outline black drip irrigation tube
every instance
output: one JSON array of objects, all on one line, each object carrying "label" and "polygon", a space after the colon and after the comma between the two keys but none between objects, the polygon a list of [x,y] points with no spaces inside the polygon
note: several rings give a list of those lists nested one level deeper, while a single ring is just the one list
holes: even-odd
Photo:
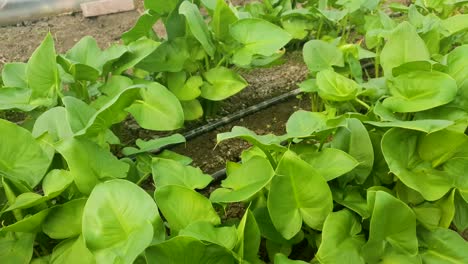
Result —
[{"label": "black drip irrigation tube", "polygon": [[211,131],[215,130],[215,129],[228,124],[234,121],[236,121],[246,116],[250,115],[281,102],[293,97],[297,96],[301,91],[300,89],[296,89],[283,94],[278,96],[264,101],[224,117],[192,130],[182,135],[188,140],[189,140]]},{"label": "black drip irrigation tube", "polygon": [[[234,113],[226,116],[202,126],[196,128],[183,134],[187,141],[197,137],[223,126],[247,116],[253,114],[262,110],[273,106],[288,99],[295,97],[301,93],[301,89],[295,89],[275,97],[269,99]],[[212,174],[213,182],[214,183],[219,181],[226,177],[226,169],[224,168]],[[169,149],[179,144],[174,144],[149,152],[153,154],[157,154],[166,149]]]}]

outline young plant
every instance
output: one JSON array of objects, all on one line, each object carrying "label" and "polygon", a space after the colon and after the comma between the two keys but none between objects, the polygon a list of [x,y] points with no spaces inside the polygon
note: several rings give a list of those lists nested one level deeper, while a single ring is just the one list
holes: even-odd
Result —
[{"label": "young plant", "polygon": [[204,1],[200,3],[207,11],[209,19],[204,17],[196,3],[188,1],[173,1],[168,5],[162,5],[149,1],[145,1],[145,6],[148,10],[139,20],[134,28],[123,35],[123,39],[129,44],[143,37],[152,37],[158,39],[153,33],[148,35],[156,21],[160,20],[164,23],[168,38],[163,40],[160,46],[135,66],[147,72],[147,76],[167,86],[170,90],[181,101],[186,121],[200,118],[203,114],[208,115],[214,114],[215,104],[243,90],[248,84],[235,70],[233,66],[248,68],[266,66],[278,58],[284,53],[280,51],[292,38],[287,32],[275,25],[259,18],[243,18],[234,7],[228,6],[224,0],[217,1]]}]

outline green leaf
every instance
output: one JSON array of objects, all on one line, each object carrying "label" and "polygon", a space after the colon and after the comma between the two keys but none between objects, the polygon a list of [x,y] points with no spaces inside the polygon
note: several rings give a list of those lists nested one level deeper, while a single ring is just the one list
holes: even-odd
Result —
[{"label": "green leaf", "polygon": [[[363,256],[367,262],[375,262],[393,250],[411,256],[418,254],[418,241],[416,235],[416,218],[412,210],[406,204],[389,194],[383,191],[377,191],[375,194],[375,200],[373,208],[372,217],[370,223],[370,230],[368,242],[363,246]],[[388,212],[392,212],[390,215]]]},{"label": "green leaf", "polygon": [[254,55],[270,56],[276,53],[291,40],[291,35],[279,27],[267,21],[255,18],[248,18],[239,20],[232,24],[230,28],[230,33],[233,38],[243,46],[235,51],[232,59],[233,63],[239,66],[245,66],[251,63]]},{"label": "green leaf", "polygon": [[210,201],[202,195],[186,187],[174,185],[168,185],[155,190],[155,199],[157,204],[163,215],[168,222],[172,233],[176,234],[176,233],[190,224],[197,221],[205,221],[216,225],[220,224],[220,219],[216,212],[213,208]]},{"label": "green leaf", "polygon": [[142,189],[138,186],[126,180],[110,180],[95,187],[90,195],[84,209],[82,229],[85,242],[88,249],[95,255],[97,263],[113,263],[117,262],[128,263],[132,263],[143,250],[150,245],[153,238],[153,224],[157,223],[162,224],[157,207],[152,198]]},{"label": "green leaf", "polygon": [[364,263],[360,253],[361,248],[365,243],[365,239],[363,234],[361,234],[361,225],[355,215],[346,209],[329,214],[325,221],[322,233],[322,241],[315,257],[320,263]]},{"label": "green leaf", "polygon": [[210,100],[217,101],[223,100],[239,92],[245,88],[248,84],[246,80],[240,75],[234,71],[230,69],[223,67],[217,67],[211,69],[204,74],[206,81],[201,88],[201,97],[205,98]]},{"label": "green leaf", "polygon": [[179,2],[179,0],[169,0],[162,2],[150,0],[144,0],[144,5],[145,9],[150,9],[161,15],[164,15],[169,13],[174,10]]},{"label": "green leaf", "polygon": [[307,137],[313,134],[313,133],[327,129],[326,121],[327,121],[325,114],[319,113],[300,110],[293,113],[289,118],[286,124],[286,131],[289,137]]},{"label": "green leaf", "polygon": [[200,169],[189,166],[184,165],[177,161],[171,160],[170,159],[154,158],[152,162],[152,173],[154,182],[156,187],[159,188],[169,185],[177,185],[181,186],[186,187],[193,190],[196,189],[202,189],[206,187],[213,179],[210,175],[203,173]]},{"label": "green leaf", "polygon": [[189,165],[191,164],[193,160],[190,157],[182,155],[172,151],[168,150],[165,150],[160,153],[160,154],[153,156],[159,158],[175,160],[184,165]]},{"label": "green leaf", "polygon": [[37,205],[47,200],[47,197],[45,197],[41,195],[36,193],[27,192],[21,194],[17,196],[13,204],[11,204],[7,209],[6,207],[5,212],[14,210],[19,209],[29,208]]},{"label": "green leaf", "polygon": [[314,27],[314,23],[312,21],[311,16],[299,14],[284,15],[284,12],[281,18],[281,24],[284,29],[294,38],[292,39],[304,40],[310,33]]},{"label": "green leaf", "polygon": [[163,86],[155,82],[153,83],[149,83],[146,88],[140,90],[142,99],[136,101],[129,107],[125,110],[131,113],[141,127],[146,129],[163,131],[174,130],[182,127],[184,120],[183,110],[177,98]]},{"label": "green leaf", "polygon": [[420,133],[410,131],[402,129],[395,128],[388,131],[384,136],[382,140],[382,151],[392,173],[393,173],[407,186],[420,192],[427,200],[436,200],[442,197],[448,190],[448,179],[444,180],[446,178],[439,170],[427,170],[427,165],[425,166],[418,161],[417,144]]},{"label": "green leaf", "polygon": [[18,233],[8,232],[6,233],[0,234],[0,260],[5,263],[26,264],[30,263],[33,255],[33,249],[35,234],[29,233]]},{"label": "green leaf", "polygon": [[125,51],[117,52],[111,56],[110,51],[112,48],[105,52],[101,51],[95,39],[90,36],[85,36],[68,51],[65,56],[59,56],[58,61],[64,68],[69,73],[73,76],[75,80],[84,80],[95,81],[103,73],[104,66],[107,62],[111,62],[122,56]]},{"label": "green leaf", "polygon": [[244,260],[254,263],[258,262],[258,253],[260,246],[261,239],[260,232],[259,228],[257,224],[254,216],[251,211],[247,209],[239,224],[237,228],[237,234],[238,240],[235,248],[234,249],[238,256]]},{"label": "green leaf", "polygon": [[298,260],[292,260],[288,259],[288,257],[283,254],[279,253],[277,253],[276,255],[275,253],[274,262],[276,264],[304,264],[309,263],[304,261]]},{"label": "green leaf", "polygon": [[[73,138],[59,143],[57,146],[57,151],[63,156],[74,179],[76,185],[80,192],[84,194],[89,194],[97,184],[108,179],[119,178],[125,178],[129,169],[129,165],[126,163],[117,159],[109,150],[102,149],[95,143],[86,139]],[[82,165],[86,163],[86,167]]]},{"label": "green leaf", "polygon": [[28,112],[34,109],[39,106],[33,105],[29,103],[31,95],[31,90],[26,88],[6,87],[2,87],[0,90],[0,110],[14,109],[18,109],[22,111]]},{"label": "green leaf", "polygon": [[73,238],[63,241],[56,246],[51,254],[51,258],[50,263],[60,263],[75,264],[86,263],[92,264],[96,263],[95,257],[93,255],[86,246],[82,235],[77,238]]},{"label": "green leaf", "polygon": [[268,197],[268,209],[274,225],[284,238],[289,239],[293,237],[301,230],[303,220],[310,228],[321,230],[326,217],[332,210],[333,204],[331,192],[324,178],[321,176],[308,164],[291,151],[286,151],[276,170],[276,175],[272,180]]},{"label": "green leaf", "polygon": [[51,33],[48,33],[46,37],[39,47],[34,52],[29,59],[26,71],[26,74],[29,86],[32,90],[31,99],[31,103],[35,105],[39,105],[52,106],[56,104],[57,96],[61,84],[58,69],[56,62],[56,56],[54,42]]},{"label": "green leaf", "polygon": [[367,202],[365,198],[365,191],[359,186],[348,185],[343,188],[337,188],[339,187],[332,188],[332,192],[334,201],[339,204],[344,206],[349,209],[358,214],[364,219],[370,218],[370,214]]},{"label": "green leaf", "polygon": [[66,54],[66,58],[72,61],[72,62],[76,62],[81,64],[90,66],[97,70],[102,70],[102,64],[100,58],[102,52],[99,47],[96,40],[90,36],[85,36],[69,50]]},{"label": "green leaf", "polygon": [[[62,56],[63,55],[58,55],[57,57],[57,61],[60,65],[66,72],[72,76],[74,80],[78,80],[83,81],[81,80],[94,82],[95,81],[99,78],[100,72],[96,69],[88,65],[75,62],[72,61]],[[64,80],[64,82],[68,82],[70,81]]]},{"label": "green leaf", "polygon": [[447,67],[444,65],[434,61],[412,61],[403,64],[397,67],[393,68],[392,73],[394,77],[396,77],[402,74],[408,73],[414,71],[428,71],[426,72],[436,71],[445,72],[445,71]]},{"label": "green leaf", "polygon": [[387,42],[383,48],[380,55],[381,64],[386,77],[392,77],[392,69],[408,62],[415,61],[424,61],[430,59],[430,54],[424,42],[417,33],[415,28],[409,22],[403,22],[394,29]]},{"label": "green leaf", "polygon": [[67,115],[67,120],[72,131],[75,133],[85,128],[89,121],[93,116],[96,112],[96,110],[77,98],[68,96],[62,98],[62,101],[66,109]]},{"label": "green leaf", "polygon": [[458,88],[455,80],[445,73],[437,72],[432,72],[416,71],[401,75],[400,75],[389,82],[389,89],[392,96],[383,101],[383,106],[395,112],[414,112],[426,110],[449,103],[456,97]]},{"label": "green leaf", "polygon": [[[234,202],[247,201],[264,188],[271,180],[275,174],[273,169],[267,159],[259,156],[255,156],[245,162],[237,169],[231,173],[229,173],[227,179],[223,180],[221,184],[222,188],[219,188],[210,194],[210,200],[214,203],[230,203]],[[251,176],[255,174],[255,178]]]},{"label": "green leaf", "polygon": [[420,235],[421,241],[421,256],[424,263],[436,264],[437,263],[464,263],[468,262],[468,243],[457,233],[451,230],[443,228],[439,228],[431,232],[432,231],[423,230]]},{"label": "green leaf", "polygon": [[[254,213],[256,221],[261,233],[262,237],[266,238],[268,242],[271,241],[280,244],[291,245],[295,243],[294,238],[290,240],[286,240],[276,229],[274,226],[268,211],[267,207],[261,207],[255,209],[253,213]],[[300,232],[297,236],[295,237],[299,236]]]},{"label": "green leaf", "polygon": [[149,55],[157,49],[160,43],[153,40],[149,39],[142,38],[128,45],[128,52],[125,54],[117,61],[113,64],[114,69],[111,71],[115,74],[120,74],[133,67],[143,60]]},{"label": "green leaf", "polygon": [[448,37],[459,32],[467,31],[468,27],[468,14],[459,14],[457,15],[450,16],[446,19],[442,20],[441,25],[447,32],[441,31],[441,33],[445,36],[443,37]]},{"label": "green leaf", "polygon": [[148,141],[144,141],[140,139],[136,139],[136,144],[139,148],[127,147],[123,148],[122,153],[127,156],[143,153],[148,152],[156,151],[162,148],[163,147],[175,144],[186,142],[186,141],[183,135],[177,133],[170,136],[160,138],[156,138]]},{"label": "green leaf", "polygon": [[139,96],[141,86],[131,86],[117,94],[113,99],[108,102],[93,115],[89,120],[86,126],[75,134],[77,136],[83,135],[92,136],[96,136],[105,132],[112,125],[120,122],[124,120],[128,114],[124,109],[131,105]]},{"label": "green leaf", "polygon": [[3,232],[8,232],[13,231],[11,232],[32,233],[36,233],[40,231],[41,229],[42,224],[45,219],[50,211],[50,208],[41,211],[33,215],[29,215],[18,221],[10,225],[0,228],[0,233]]},{"label": "green leaf", "polygon": [[359,183],[363,183],[371,173],[374,162],[374,154],[372,142],[368,132],[364,125],[357,119],[351,118],[346,120],[344,125],[338,129],[332,142],[332,147],[345,151],[358,161],[359,165],[350,172],[346,174],[344,179],[339,178],[346,182],[354,179]]},{"label": "green leaf", "polygon": [[171,73],[167,73],[167,85],[169,89],[179,100],[184,101],[190,101],[196,99],[201,93],[200,88],[203,83],[203,79],[199,76],[192,76],[187,79],[186,76],[186,72],[182,71],[183,72]]},{"label": "green leaf", "polygon": [[331,70],[322,70],[317,75],[317,81],[318,93],[320,97],[326,100],[335,101],[345,101],[354,100],[357,94],[361,88],[356,82],[341,75]]},{"label": "green leaf", "polygon": [[73,137],[73,132],[69,124],[67,116],[67,110],[63,107],[54,107],[42,113],[37,119],[35,123],[32,131],[32,135],[37,138],[46,133],[50,135],[55,142]]},{"label": "green leaf", "polygon": [[339,48],[327,42],[320,40],[310,40],[304,45],[303,50],[303,54],[304,60],[310,72],[318,72],[324,70],[332,70],[334,66],[343,67],[344,65],[343,53]]},{"label": "green leaf", "polygon": [[[447,136],[457,136],[445,130],[426,135],[416,132],[395,128],[388,131],[384,136],[382,140],[382,150],[391,172],[395,174],[404,184],[420,193],[426,200],[433,201],[440,199],[453,187],[457,188],[462,192],[466,192],[468,187],[468,183],[460,172],[464,170],[466,165],[467,154],[464,150],[467,144],[466,138],[460,145],[457,140],[449,141]],[[447,144],[440,145],[440,138],[447,141]]]},{"label": "green leaf", "polygon": [[464,200],[462,196],[457,191],[454,198],[455,212],[453,222],[457,229],[461,231],[464,231],[468,229],[468,202]]},{"label": "green leaf", "polygon": [[16,63],[7,63],[3,66],[2,75],[2,80],[5,87],[28,88],[27,78],[26,74],[27,68],[27,64],[18,62]]},{"label": "green leaf", "polygon": [[272,134],[262,135],[257,135],[252,131],[244,127],[234,126],[230,132],[221,133],[217,135],[217,142],[219,143],[226,140],[234,138],[240,138],[245,140],[254,145],[263,149],[269,149],[277,151],[284,151],[286,148],[280,144],[284,138],[276,136]]},{"label": "green leaf", "polygon": [[447,65],[448,67],[447,72],[451,77],[457,81],[457,85],[461,88],[461,87],[465,87],[468,82],[466,77],[468,74],[468,45],[463,45],[456,48],[450,52],[447,56]]},{"label": "green leaf", "polygon": [[206,244],[195,238],[184,236],[176,236],[174,238],[150,247],[146,249],[146,257],[149,263],[181,264],[233,264],[238,263],[229,250],[221,246],[214,244]]},{"label": "green leaf", "polygon": [[203,113],[203,109],[199,100],[195,99],[196,100],[186,101],[182,101],[180,102],[184,112],[184,119],[187,121],[191,121],[196,120],[202,117],[204,112]]},{"label": "green leaf", "polygon": [[453,104],[457,107],[461,108],[465,110],[465,113],[468,109],[468,82],[466,76],[468,76],[468,45],[463,45],[456,48],[447,55],[447,63],[448,67],[447,72],[451,77],[455,79],[459,88],[458,93],[455,99]]},{"label": "green leaf", "polygon": [[179,232],[179,236],[192,237],[204,241],[219,245],[224,247],[227,249],[232,250],[235,246],[238,239],[237,237],[236,228],[233,226],[218,227],[214,227],[211,223],[200,221],[189,224],[185,229],[183,229]]},{"label": "green leaf", "polygon": [[179,8],[179,13],[185,16],[186,20],[191,31],[195,38],[200,42],[207,54],[213,57],[215,53],[216,49],[212,41],[210,33],[206,24],[201,14],[197,5],[193,4],[188,1],[183,1]]},{"label": "green leaf", "polygon": [[[122,38],[123,42],[127,45],[143,37],[150,39],[157,39],[157,36],[153,30],[153,26],[157,21],[160,17],[160,15],[154,13],[149,10],[148,9],[145,13],[140,16],[133,27],[129,30],[122,34],[121,38]],[[147,2],[153,2],[153,5],[155,1],[144,1]],[[173,1],[176,2],[178,1]]]},{"label": "green leaf", "polygon": [[164,42],[159,46],[150,54],[139,63],[136,67],[137,67],[150,72],[179,72],[183,70],[186,62],[191,58],[190,51],[186,38],[179,37]]},{"label": "green leaf", "polygon": [[71,238],[80,235],[82,231],[82,217],[86,199],[76,199],[61,205],[52,208],[50,212],[45,219],[42,226],[42,231],[46,234],[51,238],[56,239],[62,239]]},{"label": "green leaf", "polygon": [[319,152],[313,152],[307,153],[300,155],[301,159],[302,159],[308,163],[327,181],[329,181],[351,171],[359,165],[359,162],[354,158],[352,156],[341,150],[332,148],[326,148]]},{"label": "green leaf", "polygon": [[0,118],[0,175],[1,175],[13,181],[23,183],[31,189],[38,185],[44,176],[51,162],[49,158],[38,143],[35,140],[29,131],[15,124]]},{"label": "green leaf", "polygon": [[418,131],[428,133],[433,133],[444,129],[454,124],[454,122],[447,120],[439,120],[423,119],[425,120],[402,121],[379,122],[371,121],[366,121],[363,123],[372,125],[378,127],[395,127]]},{"label": "green leaf", "polygon": [[236,15],[233,11],[227,4],[224,0],[214,0],[215,4],[214,14],[212,20],[210,24],[213,31],[215,37],[219,40],[226,41],[230,41],[231,37],[229,33],[229,29],[230,25],[237,21],[238,19]]}]

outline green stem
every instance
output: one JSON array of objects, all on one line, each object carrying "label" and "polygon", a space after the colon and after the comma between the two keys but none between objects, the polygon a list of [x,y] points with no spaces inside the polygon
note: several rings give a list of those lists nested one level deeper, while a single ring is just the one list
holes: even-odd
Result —
[{"label": "green stem", "polygon": [[34,254],[39,258],[42,256],[40,254],[35,247],[33,247]]},{"label": "green stem", "polygon": [[258,146],[265,154],[267,157],[273,168],[276,168],[277,167],[277,163],[276,162],[269,151],[262,146]]},{"label": "green stem", "polygon": [[145,180],[149,177],[150,173],[147,173],[141,177],[137,182],[136,185],[140,186]]},{"label": "green stem", "polygon": [[410,121],[412,118],[411,113],[407,112],[408,113],[403,113],[403,117],[402,117],[404,121]]},{"label": "green stem", "polygon": [[380,43],[379,43],[376,48],[376,53],[374,69],[375,69],[375,78],[379,78],[380,72]]},{"label": "green stem", "polygon": [[316,34],[316,38],[317,40],[321,38],[320,37],[323,25],[324,22],[322,17],[320,17],[319,26]]},{"label": "green stem", "polygon": [[220,67],[226,60],[226,57],[223,57],[218,63],[216,67]]},{"label": "green stem", "polygon": [[[8,201],[9,206],[13,205],[16,199],[16,196],[11,188],[4,178],[3,178],[2,182],[3,184],[3,188],[5,192],[5,195]],[[14,211],[13,209],[13,214],[16,220],[19,221],[23,219],[23,215],[21,209],[15,209]]]},{"label": "green stem", "polygon": [[311,111],[313,112],[317,112],[316,101],[316,95],[315,93],[311,93],[310,97],[311,99]]},{"label": "green stem", "polygon": [[358,98],[356,96],[355,101],[357,102],[361,105],[364,106],[368,111],[370,108],[370,106]]},{"label": "green stem", "polygon": [[48,249],[43,245],[44,244],[39,243],[38,244],[42,251],[45,257],[46,256],[50,254],[50,253]]},{"label": "green stem", "polygon": [[210,65],[208,55],[205,55],[205,71],[208,71],[210,69]]},{"label": "green stem", "polygon": [[341,34],[341,41],[339,41],[343,44],[347,43],[346,42],[347,36],[346,37],[347,32],[348,18],[348,16],[346,16],[344,22],[344,23]]},{"label": "green stem", "polygon": [[320,152],[322,150],[323,146],[325,143],[327,139],[328,138],[323,138],[320,142],[319,149],[318,147],[318,152]]}]

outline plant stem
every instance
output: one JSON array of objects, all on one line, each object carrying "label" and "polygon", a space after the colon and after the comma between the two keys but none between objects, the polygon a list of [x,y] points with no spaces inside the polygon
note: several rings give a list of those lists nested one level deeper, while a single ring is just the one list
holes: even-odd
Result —
[{"label": "plant stem", "polygon": [[361,105],[364,106],[368,111],[370,108],[370,106],[363,101],[356,97],[355,100],[357,102]]},{"label": "plant stem", "polygon": [[276,168],[277,167],[277,163],[276,162],[269,151],[262,146],[259,146],[260,149],[264,152],[267,157],[273,168]]},{"label": "plant stem", "polygon": [[341,41],[339,41],[343,44],[346,44],[347,34],[348,29],[347,31],[347,29],[348,19],[349,21],[348,16],[347,14],[345,17],[344,23],[341,34]]},{"label": "plant stem", "polygon": [[216,66],[216,67],[220,67],[226,60],[226,57],[223,57],[218,63]]},{"label": "plant stem", "polygon": [[320,39],[320,37],[323,25],[324,21],[323,23],[323,19],[324,18],[320,17],[319,25],[316,35],[316,39]]},{"label": "plant stem", "polygon": [[208,71],[210,69],[210,65],[208,55],[205,55],[205,61],[204,59],[205,63],[205,71]]},{"label": "plant stem", "polygon": [[137,182],[136,185],[140,186],[145,180],[149,177],[150,173],[147,173],[141,177]]},{"label": "plant stem", "polygon": [[311,96],[311,111],[313,112],[317,112],[316,101],[316,93],[311,93],[310,98]]},{"label": "plant stem", "polygon": [[[13,205],[16,199],[16,196],[11,188],[4,178],[2,180],[4,192],[10,206]],[[21,209],[14,209],[16,210],[12,210],[14,216],[17,221],[19,221],[23,219],[23,215]]]},{"label": "plant stem", "polygon": [[323,146],[327,139],[328,138],[323,138],[320,142],[319,149],[318,147],[318,152],[320,152],[322,150]]},{"label": "plant stem", "polygon": [[375,69],[375,78],[379,78],[380,72],[380,43],[379,43],[376,48],[376,53],[374,69]]}]

